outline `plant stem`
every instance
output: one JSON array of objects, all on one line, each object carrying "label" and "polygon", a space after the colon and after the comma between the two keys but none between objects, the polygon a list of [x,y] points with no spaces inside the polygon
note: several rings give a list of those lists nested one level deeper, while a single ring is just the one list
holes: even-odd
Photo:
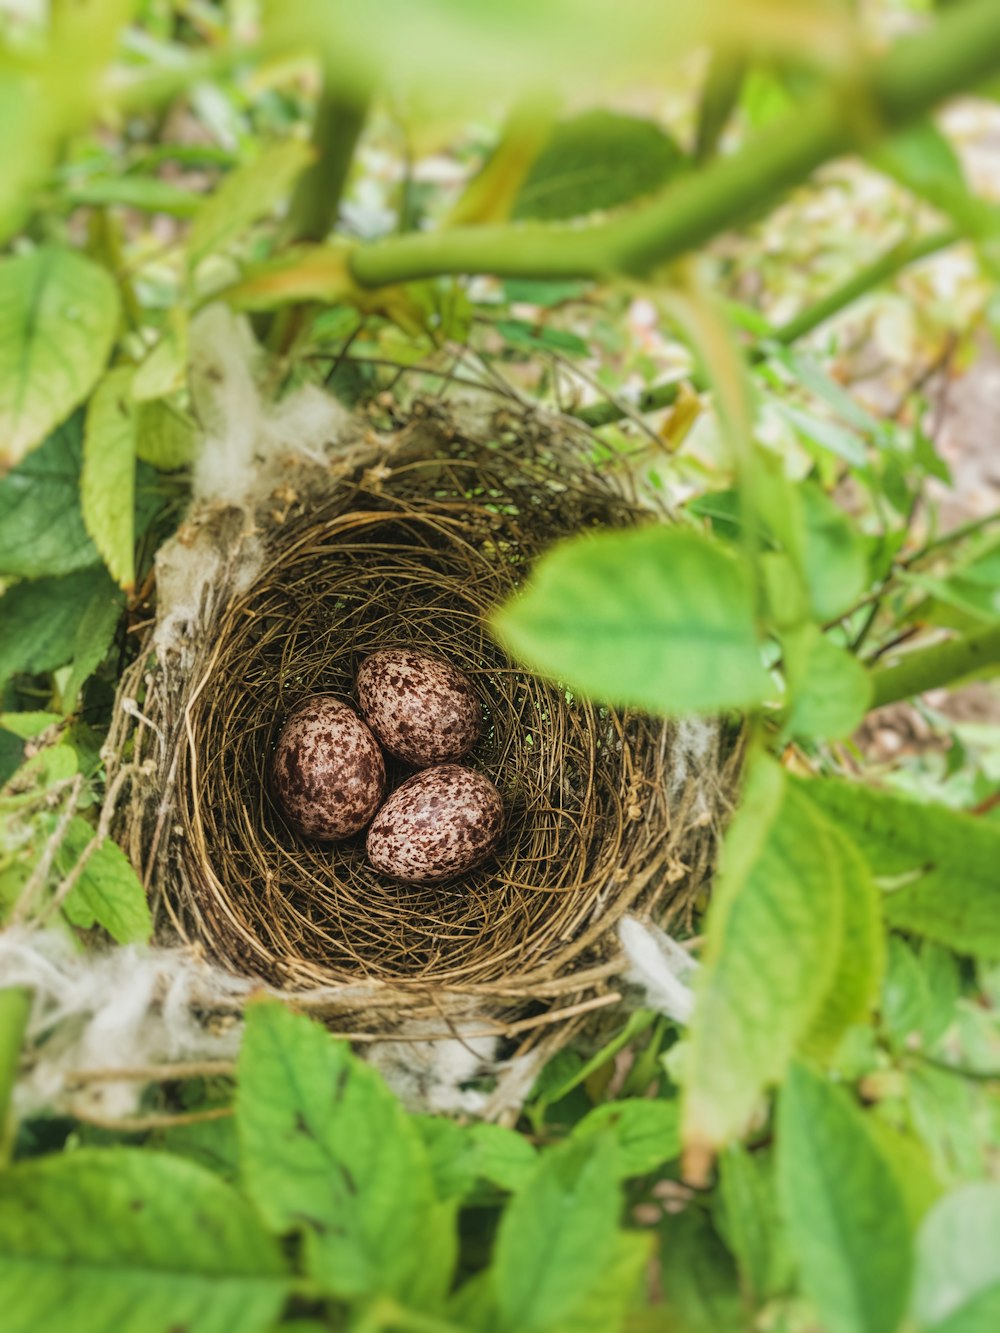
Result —
[{"label": "plant stem", "polygon": [[713,52],[702,93],[693,156],[697,164],[702,165],[715,155],[721,137],[739,100],[748,67],[748,58],[744,53],[728,48],[720,48]]},{"label": "plant stem", "polygon": [[[834,317],[869,292],[889,281],[905,268],[961,240],[955,230],[941,230],[920,238],[897,243],[870,264],[828,294],[770,333],[766,341],[789,346]],[[675,380],[653,386],[641,395],[634,409],[642,413],[649,413],[673,405],[683,382],[691,383],[696,388],[705,387],[703,379],[696,375],[685,381]],[[570,414],[595,428],[620,420],[624,414],[620,405],[605,401],[583,407]],[[767,347],[758,345],[750,350],[748,358],[751,364],[758,364],[767,358]]]},{"label": "plant stem", "polygon": [[775,330],[774,339],[784,344],[790,344],[805,336],[875,289],[890,281],[904,269],[958,242],[962,238],[954,229],[948,229],[931,233],[923,237],[900,242],[824,297]]},{"label": "plant stem", "polygon": [[967,0],[916,36],[902,39],[884,56],[863,62],[850,82],[828,86],[800,106],[795,114],[733,156],[715,159],[699,173],[683,178],[647,205],[610,220],[588,224],[459,227],[392,238],[355,249],[350,261],[352,276],[363,286],[376,286],[442,275],[491,273],[497,276],[552,279],[604,277],[614,273],[641,274],[704,244],[711,237],[757,213],[832,157],[868,147],[877,139],[932,109],[940,100],[966,90],[1000,69],[1000,7],[995,0]]},{"label": "plant stem", "polygon": [[369,104],[340,96],[325,83],[317,108],[311,141],[317,152],[316,161],[300,176],[292,197],[289,216],[291,239],[298,241],[322,241],[336,222],[340,203],[358,141],[366,119]]},{"label": "plant stem", "polygon": [[31,991],[22,987],[11,987],[0,990],[0,1166],[9,1161],[14,1130],[10,1106],[12,1095],[16,1082],[21,1049],[31,1009]]},{"label": "plant stem", "polygon": [[995,625],[979,632],[933,645],[906,655],[895,665],[876,669],[871,673],[874,689],[873,707],[877,708],[937,688],[956,682],[1000,660],[1000,625]]}]

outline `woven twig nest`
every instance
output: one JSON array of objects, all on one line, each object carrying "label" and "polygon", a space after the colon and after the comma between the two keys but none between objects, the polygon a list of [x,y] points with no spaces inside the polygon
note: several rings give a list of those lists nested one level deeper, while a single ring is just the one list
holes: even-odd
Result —
[{"label": "woven twig nest", "polygon": [[[487,632],[486,617],[524,581],[536,556],[561,536],[657,519],[652,511],[594,470],[590,441],[563,424],[506,403],[489,415],[418,403],[410,423],[395,435],[341,445],[330,464],[289,466],[247,527],[245,514],[211,504],[178,536],[181,551],[209,539],[219,559],[179,648],[158,640],[123,681],[117,747],[135,778],[118,833],[151,887],[162,937],[185,940],[225,967],[289,993],[353,1037],[518,1035],[523,1047],[554,1024],[567,1033],[582,1017],[615,1001],[623,960],[616,930],[624,915],[638,913],[662,922],[689,907],[707,872],[727,788],[717,731],[699,731],[699,767],[675,724],[594,706],[514,664]],[[404,886],[380,876],[366,861],[363,837],[330,846],[308,842],[289,828],[268,792],[268,762],[283,719],[301,698],[320,691],[352,700],[356,667],[366,653],[385,646],[415,646],[445,657],[470,674],[484,705],[488,725],[467,763],[489,775],[503,795],[508,825],[495,859],[457,882],[433,887]]]}]

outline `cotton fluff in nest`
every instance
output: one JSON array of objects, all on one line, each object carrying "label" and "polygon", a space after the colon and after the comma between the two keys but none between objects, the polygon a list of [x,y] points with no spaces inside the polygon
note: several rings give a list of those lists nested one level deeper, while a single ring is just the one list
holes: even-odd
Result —
[{"label": "cotton fluff in nest", "polygon": [[257,984],[208,965],[185,950],[126,946],[98,952],[84,952],[61,930],[34,931],[13,926],[0,937],[0,972],[6,986],[25,986],[33,992],[32,1010],[26,1035],[27,1071],[15,1090],[16,1111],[23,1116],[47,1110],[66,1110],[117,1118],[134,1113],[143,1084],[139,1081],[94,1083],[76,1091],[67,1076],[97,1069],[124,1069],[178,1061],[235,1058],[243,1025],[234,1017],[203,1022],[198,1015],[209,1010],[239,1009]]},{"label": "cotton fluff in nest", "polygon": [[349,411],[316,386],[306,385],[275,404],[266,402],[255,378],[260,371],[260,353],[246,320],[220,305],[205,308],[192,323],[190,341],[192,402],[203,435],[192,475],[192,507],[183,527],[156,557],[158,612],[155,646],[161,659],[173,649],[183,658],[212,598],[225,590],[238,595],[250,587],[262,564],[263,549],[256,531],[256,511],[274,494],[290,483],[304,465],[314,472],[327,466],[332,448],[342,448],[358,436]]},{"label": "cotton fluff in nest", "polygon": [[683,1025],[690,1021],[695,999],[691,984],[699,965],[684,948],[652,922],[643,923],[633,917],[624,917],[619,926],[619,937],[630,966],[625,975],[626,980],[640,987],[644,993],[644,1005]]}]

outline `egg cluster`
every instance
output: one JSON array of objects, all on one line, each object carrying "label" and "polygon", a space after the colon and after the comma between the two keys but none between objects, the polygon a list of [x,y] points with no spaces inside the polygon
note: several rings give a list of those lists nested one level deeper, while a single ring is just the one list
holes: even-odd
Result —
[{"label": "egg cluster", "polygon": [[[299,703],[285,721],[271,763],[273,792],[289,824],[302,835],[320,841],[338,841],[367,829],[366,848],[370,863],[382,874],[412,884],[440,884],[482,864],[493,853],[503,829],[503,805],[495,785],[485,776],[456,762],[470,752],[482,731],[481,705],[468,677],[449,662],[411,649],[382,649],[363,659],[356,680],[359,712],[334,695],[315,695]],[[386,796],[386,771],[382,750],[418,771]]]}]

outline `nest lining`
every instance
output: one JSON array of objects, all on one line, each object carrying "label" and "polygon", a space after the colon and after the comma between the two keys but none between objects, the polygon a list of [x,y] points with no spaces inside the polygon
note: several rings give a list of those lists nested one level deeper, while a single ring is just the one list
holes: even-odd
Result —
[{"label": "nest lining", "polygon": [[[172,931],[235,971],[303,996],[322,996],[354,1028],[392,1032],[404,1016],[452,1029],[455,1014],[491,1012],[510,1033],[602,1004],[621,958],[614,927],[637,908],[662,920],[689,905],[711,863],[716,812],[725,805],[727,785],[718,753],[709,754],[705,770],[680,780],[675,726],[636,714],[595,707],[517,667],[488,634],[484,619],[522,583],[536,555],[564,534],[653,520],[650,512],[594,473],[587,449],[533,414],[522,415],[512,433],[506,408],[481,438],[458,427],[449,411],[426,408],[399,437],[318,480],[264,519],[264,565],[247,591],[219,597],[204,650],[185,681],[167,690],[154,672],[147,674],[145,741],[172,736],[157,758],[158,778],[132,801],[131,842],[148,850],[154,810],[159,810],[153,858],[144,865]],[[363,836],[331,847],[302,840],[284,822],[268,791],[267,766],[283,718],[302,697],[324,691],[352,700],[355,669],[366,652],[386,646],[414,646],[444,656],[470,674],[485,707],[487,728],[467,762],[490,776],[503,796],[508,823],[496,859],[452,885],[400,885],[377,875],[364,858]]]}]

